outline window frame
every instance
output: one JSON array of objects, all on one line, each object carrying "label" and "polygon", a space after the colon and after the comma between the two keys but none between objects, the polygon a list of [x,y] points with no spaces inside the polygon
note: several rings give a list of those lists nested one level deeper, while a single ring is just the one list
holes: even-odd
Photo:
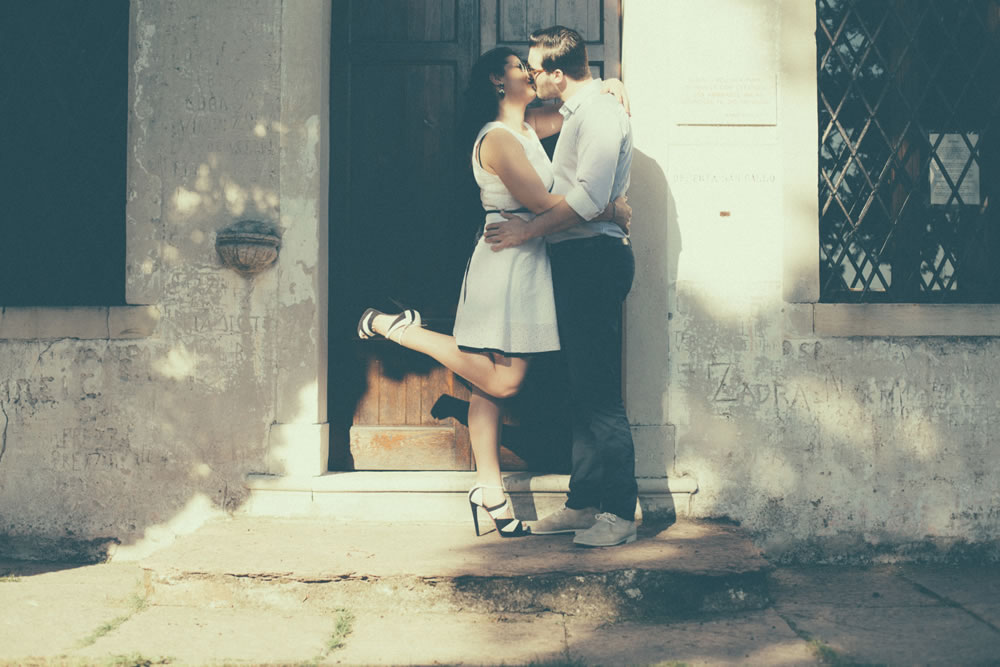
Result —
[{"label": "window frame", "polygon": [[[151,287],[145,284],[138,290],[129,275],[145,275],[150,273],[142,270],[145,264],[137,261],[137,251],[150,258],[157,256],[158,244],[149,229],[142,236],[130,222],[136,218],[135,202],[125,201],[125,216],[119,221],[125,232],[124,304],[104,306],[84,305],[60,306],[39,305],[0,306],[0,342],[68,339],[79,340],[110,340],[147,338],[154,335],[162,315],[160,307],[160,287],[158,283]],[[131,107],[134,101],[136,74],[133,66],[137,56],[135,41],[136,3],[129,3],[127,60],[121,64],[128,70],[127,90],[129,109],[127,114],[125,167],[126,187],[136,174],[140,174],[131,148],[135,129]]]}]

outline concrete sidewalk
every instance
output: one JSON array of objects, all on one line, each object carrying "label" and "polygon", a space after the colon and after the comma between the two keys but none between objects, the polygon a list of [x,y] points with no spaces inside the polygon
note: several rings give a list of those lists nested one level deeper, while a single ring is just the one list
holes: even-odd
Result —
[{"label": "concrete sidewalk", "polygon": [[[646,532],[633,549],[590,550],[571,547],[571,535],[501,541],[492,535],[476,539],[466,525],[337,525],[330,522],[238,520],[209,525],[141,563],[114,562],[80,567],[24,563],[0,563],[0,660],[12,664],[658,664],[1000,664],[1000,566],[772,567],[760,558],[734,528],[681,523]],[[740,602],[741,590],[732,589],[732,605],[653,613],[663,607],[622,605],[615,592],[670,601],[664,582],[682,586],[746,585],[745,599],[755,597],[757,576],[767,581],[763,604]],[[530,595],[537,587],[548,587],[549,597]]]}]

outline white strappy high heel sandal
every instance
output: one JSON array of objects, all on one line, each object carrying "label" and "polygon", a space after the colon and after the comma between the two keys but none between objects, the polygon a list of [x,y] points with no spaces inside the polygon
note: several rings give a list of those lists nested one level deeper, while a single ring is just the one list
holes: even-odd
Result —
[{"label": "white strappy high heel sandal", "polygon": [[[395,318],[386,331],[385,339],[393,340],[392,335],[399,333],[398,339],[393,342],[401,343],[403,334],[411,325],[422,326],[422,320],[419,312],[410,308],[406,308]],[[369,307],[360,318],[357,328],[357,334],[360,339],[365,340],[379,336],[373,327],[374,318],[385,313]]]},{"label": "white strappy high heel sandal", "polygon": [[521,521],[515,518],[503,517],[510,503],[506,495],[503,502],[494,506],[486,506],[483,501],[483,489],[489,488],[504,490],[499,486],[477,485],[470,490],[468,496],[475,529],[477,537],[481,535],[479,527],[478,508],[482,507],[491,517],[500,536],[505,538],[524,536],[530,534],[530,529]]}]

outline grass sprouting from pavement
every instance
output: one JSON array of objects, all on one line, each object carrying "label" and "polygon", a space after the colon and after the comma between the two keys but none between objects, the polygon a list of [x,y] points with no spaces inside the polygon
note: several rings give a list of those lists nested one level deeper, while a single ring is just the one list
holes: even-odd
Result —
[{"label": "grass sprouting from pavement", "polygon": [[333,633],[327,642],[326,651],[327,654],[343,646],[347,637],[352,631],[355,618],[353,614],[349,611],[344,609],[339,609],[338,614]]},{"label": "grass sprouting from pavement", "polygon": [[333,631],[327,641],[324,650],[318,655],[310,661],[301,663],[301,667],[306,667],[312,665],[317,665],[326,660],[330,653],[344,646],[346,638],[352,633],[355,619],[353,612],[345,609],[341,608],[336,610],[337,616]]},{"label": "grass sprouting from pavement", "polygon": [[79,646],[81,648],[94,644],[97,640],[120,627],[126,621],[139,612],[145,609],[148,604],[147,596],[134,593],[130,600],[130,608],[128,612],[109,621],[104,623],[94,630],[91,634],[80,641]]},{"label": "grass sprouting from pavement", "polygon": [[859,667],[860,664],[842,655],[823,641],[816,639],[809,640],[809,645],[812,650],[821,664],[837,667]]}]

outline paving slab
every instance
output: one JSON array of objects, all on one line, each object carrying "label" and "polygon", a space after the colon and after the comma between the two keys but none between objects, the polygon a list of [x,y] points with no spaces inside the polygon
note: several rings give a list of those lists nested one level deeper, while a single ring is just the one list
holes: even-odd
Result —
[{"label": "paving slab", "polygon": [[467,613],[423,613],[416,615],[402,615],[389,610],[379,613],[363,613],[356,616],[352,633],[346,638],[344,647],[330,653],[325,662],[332,664],[383,664],[402,665],[459,664],[482,665],[540,663],[565,664],[567,657],[564,618],[557,614],[514,614],[508,615]]},{"label": "paving slab", "polygon": [[93,664],[118,656],[138,655],[146,659],[168,659],[175,664],[196,665],[247,662],[258,664],[300,664],[325,656],[327,640],[333,635],[336,623],[335,616],[302,611],[295,613],[283,611],[262,612],[257,609],[210,608],[153,606],[132,616],[118,628],[102,637],[89,647],[73,650],[69,655]]},{"label": "paving slab", "polygon": [[297,520],[250,517],[209,523],[142,562],[150,576],[156,600],[182,604],[199,596],[213,595],[222,601],[246,596],[246,581],[268,585],[273,598],[296,593],[296,584],[310,584],[314,595],[327,598],[331,606],[370,599],[379,605],[388,593],[400,602],[429,609],[473,609],[483,612],[555,612],[610,617],[632,617],[763,608],[767,603],[767,574],[772,568],[742,532],[729,525],[690,522],[643,526],[638,542],[613,548],[591,550],[573,545],[572,534],[503,539],[494,533],[477,538],[469,525],[340,522],[312,519]]},{"label": "paving slab", "polygon": [[723,618],[660,624],[638,623],[596,624],[576,619],[567,620],[568,651],[570,659],[588,664],[621,665],[672,663],[695,665],[708,664],[799,665],[817,663],[817,657],[808,642],[798,637],[777,614],[769,610],[743,613]]},{"label": "paving slab", "polygon": [[781,567],[771,575],[771,591],[773,598],[787,608],[799,606],[812,607],[866,607],[939,606],[941,602],[921,592],[910,582],[899,576],[900,569],[895,566],[885,566],[870,568],[856,568],[829,566],[805,567]]},{"label": "paving slab", "polygon": [[855,608],[817,608],[809,610],[788,611],[779,607],[775,610],[799,631],[829,647],[845,661],[869,664],[915,664],[970,665],[995,664],[1000,656],[1000,636],[992,629],[976,623],[964,611],[947,607]]},{"label": "paving slab", "polygon": [[110,563],[82,566],[28,562],[0,562],[0,660],[33,655],[58,655],[71,650],[105,624],[132,611],[137,600],[144,596],[143,571],[136,563]]},{"label": "paving slab", "polygon": [[[905,574],[909,568],[900,566],[882,566],[868,569],[828,567],[802,568],[782,568],[773,574],[774,609],[800,637],[818,642],[843,660],[867,663],[892,664],[994,664],[1000,657],[1000,631],[967,610],[917,585]],[[935,583],[941,591],[955,592],[954,580],[963,578],[956,572],[952,578],[934,576],[932,567],[918,569],[929,583]],[[970,594],[970,600],[981,599]]]},{"label": "paving slab", "polygon": [[954,603],[976,615],[994,627],[1000,629],[1000,565],[991,565],[940,566],[922,565],[906,565],[900,569],[901,576],[919,586],[948,604]]}]

